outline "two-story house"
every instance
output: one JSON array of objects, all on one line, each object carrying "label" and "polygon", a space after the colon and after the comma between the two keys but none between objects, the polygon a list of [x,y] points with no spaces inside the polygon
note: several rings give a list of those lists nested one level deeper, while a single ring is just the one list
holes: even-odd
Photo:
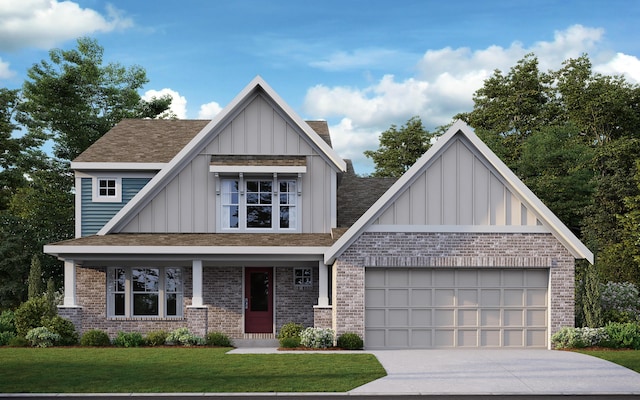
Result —
[{"label": "two-story house", "polygon": [[214,120],[123,120],[72,162],[76,183],[76,239],[47,245],[44,250],[65,262],[65,297],[59,313],[73,321],[80,332],[100,328],[114,335],[119,331],[146,331],[184,327],[201,336],[211,331],[223,331],[238,342],[273,338],[286,321],[361,334],[367,348],[489,347],[549,347],[550,335],[563,326],[574,325],[574,259],[594,259],[592,254],[461,121],[454,124],[404,176],[396,180],[358,177],[332,147],[326,121],[303,121],[262,78],[254,78]]}]

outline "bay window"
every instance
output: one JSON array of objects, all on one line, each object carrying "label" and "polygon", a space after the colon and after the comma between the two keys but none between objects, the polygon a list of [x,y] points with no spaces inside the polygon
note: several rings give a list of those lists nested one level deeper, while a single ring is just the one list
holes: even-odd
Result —
[{"label": "bay window", "polygon": [[182,317],[183,299],[183,281],[181,268],[168,267],[158,268],[116,267],[108,269],[107,286],[107,312],[109,317]]},{"label": "bay window", "polygon": [[288,231],[297,230],[298,214],[298,180],[293,177],[248,177],[240,176],[231,178],[221,178],[220,184],[221,204],[221,228],[225,230],[233,230],[244,231],[257,230]]}]

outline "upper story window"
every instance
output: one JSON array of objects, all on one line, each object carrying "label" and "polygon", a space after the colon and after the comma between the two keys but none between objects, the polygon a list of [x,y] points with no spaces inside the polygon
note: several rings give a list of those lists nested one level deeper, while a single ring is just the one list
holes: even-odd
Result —
[{"label": "upper story window", "polygon": [[239,176],[238,178],[221,178],[221,228],[227,230],[249,231],[254,230],[289,231],[298,230],[298,179],[293,177],[247,177]]},{"label": "upper story window", "polygon": [[93,189],[92,202],[122,202],[122,183],[121,178],[109,177],[93,177]]}]

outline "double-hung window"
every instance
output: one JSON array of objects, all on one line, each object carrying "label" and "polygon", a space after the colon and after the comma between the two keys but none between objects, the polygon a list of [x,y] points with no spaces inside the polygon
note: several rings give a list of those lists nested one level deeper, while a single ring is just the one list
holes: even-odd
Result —
[{"label": "double-hung window", "polygon": [[241,177],[221,178],[221,228],[227,230],[249,231],[253,230],[293,231],[298,229],[298,179],[293,177]]},{"label": "double-hung window", "polygon": [[109,317],[182,317],[183,291],[182,269],[173,267],[157,268],[115,267],[108,269],[107,290],[107,312]]}]

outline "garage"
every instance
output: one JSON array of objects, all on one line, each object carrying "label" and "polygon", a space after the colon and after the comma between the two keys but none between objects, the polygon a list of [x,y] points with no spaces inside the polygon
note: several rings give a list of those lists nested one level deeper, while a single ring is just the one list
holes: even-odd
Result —
[{"label": "garage", "polygon": [[548,301],[549,270],[545,268],[530,269],[422,268],[371,268],[365,269],[365,346],[370,349],[391,348],[501,348],[548,348]]}]

